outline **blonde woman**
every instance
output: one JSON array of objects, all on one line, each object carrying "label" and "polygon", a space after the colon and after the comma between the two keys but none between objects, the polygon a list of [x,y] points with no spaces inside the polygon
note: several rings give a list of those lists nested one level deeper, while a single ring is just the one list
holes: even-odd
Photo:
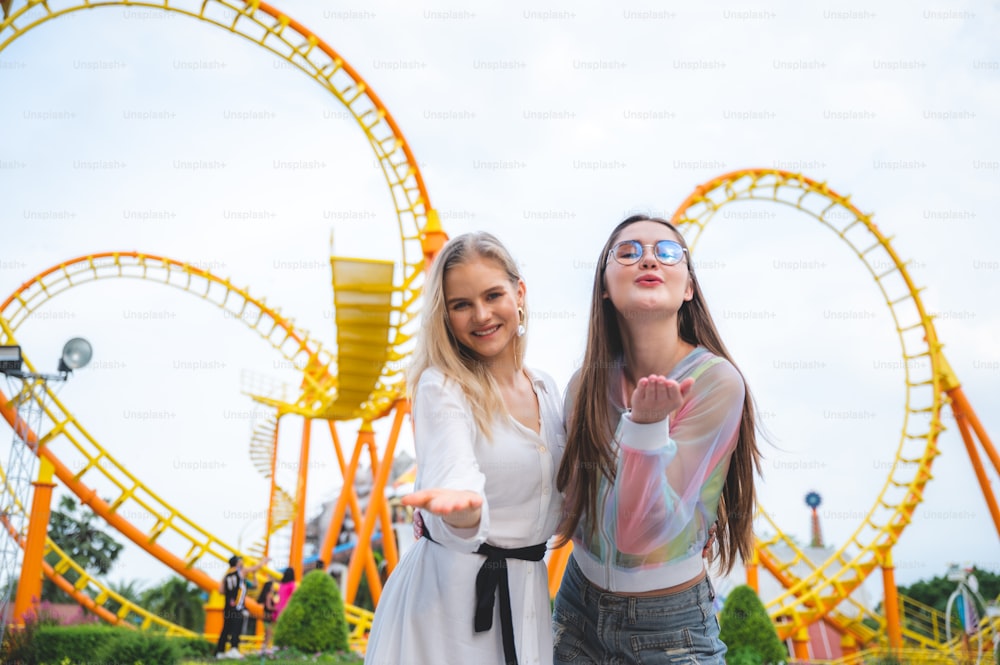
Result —
[{"label": "blonde woman", "polygon": [[509,253],[493,235],[480,232],[455,237],[442,248],[428,276],[422,325],[410,374],[417,467],[416,490],[403,501],[419,510],[424,536],[406,552],[389,578],[376,611],[365,660],[366,665],[468,665],[552,663],[552,642],[546,568],[542,559],[562,513],[555,480],[564,442],[560,394],[553,380],[544,373],[524,367],[526,288]]}]

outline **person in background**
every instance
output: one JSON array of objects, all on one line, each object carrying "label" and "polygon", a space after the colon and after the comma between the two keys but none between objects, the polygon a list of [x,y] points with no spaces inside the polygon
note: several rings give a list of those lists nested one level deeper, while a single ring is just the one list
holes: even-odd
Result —
[{"label": "person in background", "polygon": [[279,583],[278,588],[278,597],[275,606],[275,621],[287,604],[296,587],[295,571],[291,566],[284,569],[282,578]]},{"label": "person in background", "polygon": [[[215,655],[217,659],[231,658],[236,659],[244,658],[239,650],[239,640],[248,614],[245,607],[247,588],[246,575],[255,573],[269,561],[268,557],[263,558],[253,566],[245,569],[242,557],[235,555],[229,559],[229,568],[220,583],[219,592],[224,595],[224,604],[223,627],[216,646]],[[227,650],[227,644],[232,646]]]},{"label": "person in background", "polygon": [[262,586],[261,590],[256,599],[263,609],[263,620],[265,633],[261,651],[263,653],[272,653],[271,643],[277,614],[276,608],[278,593],[274,580],[267,580]]}]

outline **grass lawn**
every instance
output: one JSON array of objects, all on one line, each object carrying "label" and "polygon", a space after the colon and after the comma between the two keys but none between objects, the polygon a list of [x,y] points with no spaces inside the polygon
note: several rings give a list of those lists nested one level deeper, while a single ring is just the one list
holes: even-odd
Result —
[{"label": "grass lawn", "polygon": [[235,660],[227,660],[205,659],[195,660],[191,659],[182,661],[180,665],[205,665],[209,663],[232,662],[242,662],[248,665],[259,663],[263,663],[267,665],[300,665],[304,663],[319,663],[325,665],[362,665],[363,657],[352,652],[343,653],[305,654],[294,652],[290,653],[286,651],[267,655],[263,655],[256,653],[244,653],[245,658],[241,661]]}]

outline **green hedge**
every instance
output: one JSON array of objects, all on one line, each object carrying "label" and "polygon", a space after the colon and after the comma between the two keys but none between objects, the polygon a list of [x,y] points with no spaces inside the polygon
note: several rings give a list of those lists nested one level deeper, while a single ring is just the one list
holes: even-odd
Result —
[{"label": "green hedge", "polygon": [[203,639],[169,637],[157,632],[132,630],[102,625],[78,625],[72,626],[31,625],[22,631],[6,631],[14,634],[5,636],[4,648],[0,660],[6,665],[60,665],[65,662],[80,664],[92,663],[131,665],[141,661],[145,665],[175,665],[183,659],[206,658],[212,654],[214,645]]},{"label": "green hedge", "polygon": [[107,644],[114,641],[124,629],[101,625],[48,626],[44,625],[37,629],[33,642],[35,663],[58,663],[67,657],[74,660],[83,656],[93,656],[96,661],[96,654]]},{"label": "green hedge", "polygon": [[108,665],[134,665],[138,663],[145,665],[175,665],[181,658],[181,651],[178,644],[174,640],[148,632],[130,631],[106,643],[95,655],[96,662]]}]

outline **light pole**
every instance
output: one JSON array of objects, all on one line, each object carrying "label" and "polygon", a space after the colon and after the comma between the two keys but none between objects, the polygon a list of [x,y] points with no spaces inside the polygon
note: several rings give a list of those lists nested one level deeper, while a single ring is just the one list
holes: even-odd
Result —
[{"label": "light pole", "polygon": [[[41,594],[41,563],[47,531],[52,491],[52,464],[43,459],[38,480],[34,481],[35,464],[39,457],[35,452],[41,428],[48,381],[66,381],[74,370],[84,367],[92,358],[92,347],[84,338],[73,338],[65,344],[58,366],[58,374],[46,374],[24,371],[21,346],[0,346],[0,373],[6,377],[15,412],[13,437],[8,462],[2,473],[4,486],[0,494],[0,518],[3,522],[3,533],[0,537],[0,641],[9,622],[22,623],[24,614]],[[18,592],[13,613],[10,607],[10,595],[17,572],[22,538],[24,538],[24,567],[18,586]],[[28,533],[24,534],[26,513],[30,502],[31,512]],[[37,489],[32,497],[32,484]]]}]

